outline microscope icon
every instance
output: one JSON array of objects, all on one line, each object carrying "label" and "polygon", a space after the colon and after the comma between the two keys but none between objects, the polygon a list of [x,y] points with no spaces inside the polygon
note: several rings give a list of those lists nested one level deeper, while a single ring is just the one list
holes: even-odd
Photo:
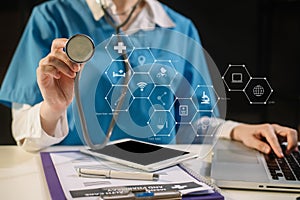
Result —
[{"label": "microscope icon", "polygon": [[201,104],[210,104],[210,98],[206,95],[205,91],[203,91],[201,99]]}]

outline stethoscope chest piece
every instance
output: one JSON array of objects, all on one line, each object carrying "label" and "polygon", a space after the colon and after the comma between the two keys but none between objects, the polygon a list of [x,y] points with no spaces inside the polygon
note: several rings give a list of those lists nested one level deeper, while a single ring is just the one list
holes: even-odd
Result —
[{"label": "stethoscope chest piece", "polygon": [[70,60],[71,60],[76,63],[84,63],[91,59],[93,55],[95,50],[95,46],[93,40],[89,37],[87,35],[81,34],[77,34],[68,39],[65,49],[66,53]]}]

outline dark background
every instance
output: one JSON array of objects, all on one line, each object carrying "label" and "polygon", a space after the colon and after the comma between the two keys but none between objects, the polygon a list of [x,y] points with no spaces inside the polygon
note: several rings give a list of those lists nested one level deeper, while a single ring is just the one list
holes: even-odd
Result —
[{"label": "dark background", "polygon": [[[300,121],[300,89],[299,85],[300,51],[300,0],[200,0],[160,0],[179,12],[192,19],[199,31],[203,45],[218,67],[222,76],[229,64],[245,64],[252,77],[266,77],[274,91],[271,96],[267,105],[250,105],[248,100],[242,92],[228,92],[227,97],[231,99],[227,103],[227,118],[243,122],[254,123],[262,123],[267,122],[283,124],[294,128],[298,128]],[[38,0],[12,0],[0,2],[0,84],[3,79],[11,58],[25,26],[33,6],[44,1]],[[11,135],[11,114],[10,109],[0,104],[0,144],[13,144],[15,143]]]}]

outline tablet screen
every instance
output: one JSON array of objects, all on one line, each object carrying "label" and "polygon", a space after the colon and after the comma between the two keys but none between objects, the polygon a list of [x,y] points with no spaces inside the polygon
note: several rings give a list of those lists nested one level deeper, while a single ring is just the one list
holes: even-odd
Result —
[{"label": "tablet screen", "polygon": [[189,154],[189,152],[163,147],[157,145],[136,141],[128,140],[130,141],[126,141],[115,144],[108,145],[102,149],[96,150],[90,149],[90,151],[98,153],[116,158],[128,161],[142,165],[148,165],[154,163],[155,163],[169,159],[178,157],[179,156]]}]

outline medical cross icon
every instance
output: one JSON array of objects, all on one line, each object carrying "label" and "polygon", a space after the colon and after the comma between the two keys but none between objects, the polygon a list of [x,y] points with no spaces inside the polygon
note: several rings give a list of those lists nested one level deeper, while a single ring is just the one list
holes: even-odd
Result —
[{"label": "medical cross icon", "polygon": [[118,42],[118,45],[114,46],[114,50],[117,50],[120,55],[124,49],[125,52],[126,48],[126,47],[123,42]]}]

